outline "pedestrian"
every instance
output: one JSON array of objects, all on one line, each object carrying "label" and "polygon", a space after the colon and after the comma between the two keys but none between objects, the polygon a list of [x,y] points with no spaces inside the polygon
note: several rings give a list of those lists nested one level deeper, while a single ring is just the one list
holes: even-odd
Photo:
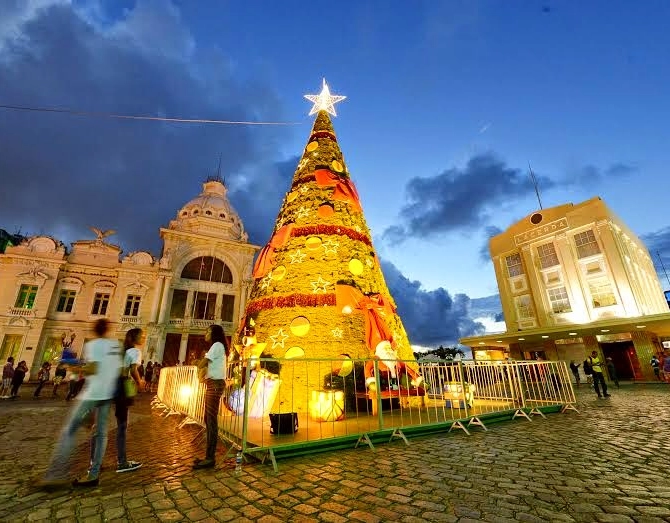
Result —
[{"label": "pedestrian", "polygon": [[203,469],[215,467],[216,448],[218,437],[218,416],[220,401],[222,396],[227,375],[227,361],[229,354],[229,348],[226,342],[223,329],[220,325],[213,324],[209,327],[205,335],[205,340],[212,343],[208,351],[202,359],[198,361],[198,369],[206,369],[205,380],[206,387],[205,398],[206,452],[205,458],[196,460],[193,469]]},{"label": "pedestrian", "polygon": [[617,372],[615,366],[611,357],[607,357],[605,361],[606,361],[607,370],[611,381],[613,381],[618,389],[620,388]]},{"label": "pedestrian", "polygon": [[57,391],[60,385],[64,380],[67,374],[67,367],[64,363],[59,363],[56,368],[53,383],[53,387],[52,394],[53,398],[58,398]]},{"label": "pedestrian", "polygon": [[666,348],[664,351],[663,367],[662,367],[664,378],[664,380],[668,383],[670,383],[670,349]]},{"label": "pedestrian", "polygon": [[12,385],[12,379],[15,371],[14,366],[14,357],[9,356],[6,363],[3,367],[2,378],[2,385],[0,389],[0,396],[4,399],[9,398]]},{"label": "pedestrian", "polygon": [[152,377],[152,381],[150,387],[150,392],[153,392],[155,388],[157,391],[157,387],[162,367],[163,366],[159,363],[154,364],[154,365]]},{"label": "pedestrian", "polygon": [[593,373],[591,365],[589,362],[589,358],[588,358],[584,360],[583,365],[583,371],[587,378],[587,384],[592,384],[593,382]]},{"label": "pedestrian", "polygon": [[[127,397],[125,390],[124,380],[131,379],[136,383],[137,391],[144,384],[139,374],[138,367],[141,356],[140,348],[146,339],[141,328],[133,328],[127,332],[124,342],[123,365],[114,399],[115,415],[117,422],[117,434],[116,438],[117,450],[117,473],[129,472],[136,470],[142,466],[141,462],[126,459],[126,440],[129,408],[135,399]],[[95,455],[96,441],[91,439],[91,462]]]},{"label": "pedestrian", "polygon": [[19,389],[23,382],[28,371],[27,363],[24,361],[19,362],[19,363],[14,371],[11,384],[12,385],[11,394],[11,399],[17,399]]},{"label": "pedestrian", "polygon": [[146,392],[150,392],[151,382],[152,384],[153,372],[153,362],[149,361],[146,368],[145,375],[145,390]]},{"label": "pedestrian", "polygon": [[145,377],[145,369],[144,360],[142,360],[140,365],[138,368],[138,373],[140,377],[142,380],[143,381]]},{"label": "pedestrian", "polygon": [[579,370],[580,364],[576,364],[573,359],[572,361],[571,359],[569,366],[575,378],[576,384],[578,387],[580,384],[580,377]]},{"label": "pedestrian", "polygon": [[661,380],[660,374],[660,370],[661,368],[659,359],[656,354],[654,354],[651,359],[650,364],[652,367],[654,374],[654,375],[657,380]]},{"label": "pedestrian", "polygon": [[[598,355],[597,351],[593,350],[588,360],[592,370],[593,383],[595,391],[598,397],[608,397],[612,396],[607,392],[607,386],[604,377],[602,369],[602,363]],[[601,395],[599,384],[602,388],[603,395]]]},{"label": "pedestrian", "polygon": [[117,340],[107,337],[110,325],[107,319],[102,318],[95,322],[94,327],[96,338],[86,343],[83,352],[84,363],[78,367],[78,371],[87,376],[84,387],[64,426],[50,462],[40,485],[44,488],[56,488],[66,485],[70,458],[76,442],[76,431],[87,424],[91,414],[95,416],[94,434],[95,444],[95,452],[86,475],[73,481],[73,486],[78,487],[98,486],[101,465],[107,446],[107,424],[112,401],[116,388],[122,364],[121,349]]},{"label": "pedestrian", "polygon": [[50,375],[51,365],[48,361],[43,363],[38,374],[38,384],[35,390],[34,394],[34,398],[39,398],[42,389],[46,383],[50,380]]}]

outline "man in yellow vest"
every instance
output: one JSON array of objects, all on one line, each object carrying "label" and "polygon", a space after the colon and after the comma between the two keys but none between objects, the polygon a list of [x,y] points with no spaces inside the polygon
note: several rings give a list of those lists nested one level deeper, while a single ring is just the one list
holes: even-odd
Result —
[{"label": "man in yellow vest", "polygon": [[591,355],[588,359],[592,367],[593,382],[594,388],[599,398],[602,397],[600,391],[599,384],[601,384],[604,397],[611,397],[607,390],[607,386],[604,378],[602,365],[603,364],[598,356],[597,351],[592,351]]}]

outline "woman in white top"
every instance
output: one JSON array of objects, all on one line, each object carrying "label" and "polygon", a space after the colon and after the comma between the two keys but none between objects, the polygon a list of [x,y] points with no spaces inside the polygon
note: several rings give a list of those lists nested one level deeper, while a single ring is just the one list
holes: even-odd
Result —
[{"label": "woman in white top", "polygon": [[[126,437],[128,417],[128,408],[132,403],[132,399],[117,396],[115,399],[115,414],[117,421],[117,454],[118,460],[117,473],[132,471],[141,467],[141,463],[136,461],[128,460],[126,454]],[[145,339],[144,331],[138,328],[133,328],[128,331],[125,338],[124,345],[123,368],[122,375],[136,382],[138,390],[142,390],[144,384],[138,370],[141,359],[141,353],[139,349],[144,343]]]},{"label": "woman in white top", "polygon": [[229,353],[229,348],[226,342],[223,329],[220,325],[210,325],[205,335],[205,340],[213,343],[208,351],[197,365],[202,368],[207,368],[206,379],[205,416],[206,433],[207,439],[206,456],[204,460],[197,459],[194,465],[195,469],[213,468],[215,464],[216,447],[218,439],[218,425],[217,421],[220,401],[223,393],[227,370],[227,360]]}]

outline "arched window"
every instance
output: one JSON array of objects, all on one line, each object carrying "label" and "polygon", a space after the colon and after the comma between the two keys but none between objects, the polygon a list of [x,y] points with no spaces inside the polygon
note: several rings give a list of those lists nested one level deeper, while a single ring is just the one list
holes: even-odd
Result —
[{"label": "arched window", "polygon": [[209,256],[196,258],[187,263],[181,274],[181,278],[197,280],[233,284],[232,273],[225,263],[218,259]]}]

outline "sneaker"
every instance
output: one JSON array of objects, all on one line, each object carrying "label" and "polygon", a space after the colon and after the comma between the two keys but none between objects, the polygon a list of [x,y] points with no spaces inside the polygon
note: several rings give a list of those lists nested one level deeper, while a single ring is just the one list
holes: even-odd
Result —
[{"label": "sneaker", "polygon": [[99,482],[99,477],[95,477],[90,475],[91,474],[87,474],[80,479],[76,479],[71,483],[75,487],[93,487],[98,486]]},{"label": "sneaker", "polygon": [[604,396],[607,397],[611,397],[611,395],[607,393],[605,393]]},{"label": "sneaker", "polygon": [[136,470],[142,466],[142,463],[134,461],[127,461],[127,462],[123,464],[119,464],[116,471],[118,473],[128,472]]}]

